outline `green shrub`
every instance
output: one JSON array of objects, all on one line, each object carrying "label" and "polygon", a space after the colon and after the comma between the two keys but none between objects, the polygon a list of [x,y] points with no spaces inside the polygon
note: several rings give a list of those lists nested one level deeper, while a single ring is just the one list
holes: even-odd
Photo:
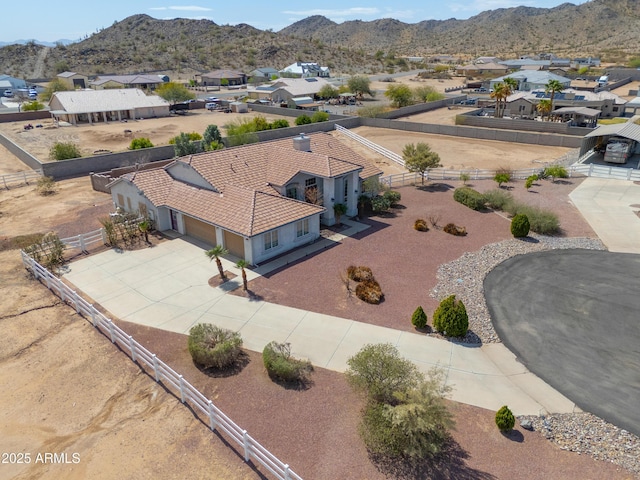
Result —
[{"label": "green shrub", "polygon": [[271,129],[286,128],[290,126],[288,121],[285,119],[278,119],[271,122]]},{"label": "green shrub", "polygon": [[533,184],[535,182],[538,180],[538,175],[536,174],[534,174],[526,178],[525,184],[525,188],[528,190]]},{"label": "green shrub", "polygon": [[505,405],[500,408],[496,413],[495,418],[495,422],[500,431],[505,432],[509,431],[514,428],[515,422],[515,418],[513,414],[509,408]]},{"label": "green shrub", "polygon": [[321,111],[317,111],[312,115],[311,119],[312,123],[316,123],[323,122],[329,120],[329,114],[326,112]]},{"label": "green shrub", "polygon": [[529,221],[530,226],[530,230],[539,234],[548,235],[555,234],[560,231],[560,226],[558,216],[553,212],[533,206],[531,206],[518,202],[513,202],[505,207],[505,211],[513,216],[520,214],[526,215]]},{"label": "green shrub", "polygon": [[568,174],[567,170],[563,166],[557,165],[552,165],[544,169],[543,174],[546,177],[552,177],[552,181],[555,182],[557,178],[567,178]]},{"label": "green shrub", "polygon": [[190,329],[188,341],[188,348],[194,362],[202,367],[207,368],[224,369],[236,363],[242,352],[242,340],[239,333],[208,324],[199,323]]},{"label": "green shrub", "polygon": [[150,140],[150,139],[142,137],[143,138],[134,138],[131,142],[130,146],[129,147],[130,150],[135,150],[139,149],[150,148],[154,146]]},{"label": "green shrub", "polygon": [[391,207],[391,203],[388,199],[381,195],[371,198],[371,204],[373,212],[382,213],[388,211]]},{"label": "green shrub", "polygon": [[347,269],[348,278],[357,282],[361,282],[367,280],[373,280],[374,278],[372,271],[369,267],[363,266],[349,266]]},{"label": "green shrub", "polygon": [[415,230],[425,232],[429,230],[426,220],[422,219],[417,219],[414,223],[414,228]]},{"label": "green shrub", "polygon": [[49,232],[41,237],[38,242],[24,248],[24,252],[30,256],[36,261],[53,273],[57,274],[58,268],[64,264],[64,252],[66,245],[62,242],[57,234],[53,232]]},{"label": "green shrub", "polygon": [[471,178],[470,174],[465,172],[461,172],[460,175],[460,179],[463,183],[463,185],[467,185],[466,184],[470,179]]},{"label": "green shrub", "polygon": [[527,216],[523,214],[518,214],[512,218],[510,229],[513,236],[519,238],[525,237],[529,234],[530,226],[529,221]]},{"label": "green shrub", "polygon": [[263,348],[263,363],[270,377],[279,380],[286,382],[308,382],[310,373],[313,371],[312,363],[307,360],[297,359],[290,355],[290,343],[279,343],[273,340]]},{"label": "green shrub", "polygon": [[420,305],[413,313],[411,321],[413,325],[417,328],[424,328],[427,324],[427,316],[422,307]]},{"label": "green shrub", "polygon": [[36,189],[39,195],[44,196],[53,195],[56,191],[56,186],[54,178],[49,176],[43,176],[38,179]]},{"label": "green shrub", "polygon": [[446,233],[456,236],[466,236],[467,234],[466,229],[467,228],[458,226],[452,223],[451,223],[444,225],[443,231]]},{"label": "green shrub", "polygon": [[485,192],[483,195],[487,207],[497,210],[505,210],[505,206],[513,202],[513,196],[508,191],[500,189],[495,189]]},{"label": "green shrub", "polygon": [[298,116],[295,120],[295,124],[298,126],[305,125],[313,123],[311,119],[308,115],[304,114],[300,116]]},{"label": "green shrub", "polygon": [[45,106],[44,104],[36,100],[31,101],[23,103],[22,106],[22,111],[36,111],[43,110]]},{"label": "green shrub", "polygon": [[503,183],[507,183],[511,180],[511,176],[509,173],[505,172],[499,172],[495,174],[494,179],[498,184],[499,187],[501,187]]},{"label": "green shrub", "polygon": [[401,195],[398,191],[388,190],[383,193],[383,198],[387,199],[392,207],[395,206],[399,203],[401,199]]},{"label": "green shrub", "polygon": [[378,282],[374,279],[366,280],[361,282],[356,286],[355,293],[357,297],[367,303],[374,304],[379,304],[383,298],[383,294],[380,286]]},{"label": "green shrub", "polygon": [[443,333],[450,337],[462,337],[468,332],[468,317],[465,306],[462,301],[456,299],[455,295],[451,295],[441,301],[433,316],[433,326],[436,331]]},{"label": "green shrub", "polygon": [[57,142],[50,148],[50,158],[57,161],[62,160],[78,158],[82,156],[80,152],[79,147],[73,143],[69,142]]},{"label": "green shrub", "polygon": [[468,187],[461,187],[454,190],[454,200],[474,210],[481,210],[485,207],[485,203],[484,196],[480,193],[475,190]]}]

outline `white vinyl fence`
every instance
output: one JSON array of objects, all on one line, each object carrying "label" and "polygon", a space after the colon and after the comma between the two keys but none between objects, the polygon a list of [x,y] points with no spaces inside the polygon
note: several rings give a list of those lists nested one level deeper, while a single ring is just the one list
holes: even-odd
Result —
[{"label": "white vinyl fence", "polygon": [[156,381],[164,385],[173,387],[174,394],[183,404],[188,402],[193,409],[208,418],[210,429],[223,432],[243,449],[245,461],[255,460],[263,466],[280,480],[303,480],[289,466],[281,461],[254,439],[243,429],[236,424],[207,398],[180,375],[102,314],[59,279],[25,253],[21,252],[24,266],[38,279],[43,281],[49,289],[74,308],[76,312],[92,322],[93,326],[98,329],[130,356],[133,361],[152,370]]},{"label": "white vinyl fence", "polygon": [[374,151],[388,158],[404,168],[404,160],[401,155],[399,155],[363,137],[340,125],[335,124],[335,130],[343,134],[348,137],[353,139],[364,145]]},{"label": "white vinyl fence", "polygon": [[108,241],[104,227],[90,232],[71,237],[59,239],[70,248],[78,248],[84,253],[88,253],[88,246],[97,243],[107,244]]},{"label": "white vinyl fence", "polygon": [[26,184],[28,185],[30,181],[36,181],[43,176],[42,170],[34,170],[30,171],[26,171],[15,173],[3,175],[0,176],[0,183],[5,189],[9,189],[9,186],[13,186]]}]

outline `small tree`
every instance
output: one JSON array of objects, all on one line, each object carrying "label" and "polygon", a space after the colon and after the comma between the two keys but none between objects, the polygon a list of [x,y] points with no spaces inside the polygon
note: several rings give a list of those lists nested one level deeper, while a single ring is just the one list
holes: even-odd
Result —
[{"label": "small tree", "polygon": [[525,188],[528,190],[530,189],[534,182],[538,180],[538,175],[534,174],[535,175],[530,175],[530,176],[526,178],[525,184]]},{"label": "small tree", "polygon": [[337,98],[339,94],[337,89],[335,88],[331,85],[324,85],[317,94],[318,97],[324,99],[328,99]]},{"label": "small tree", "polygon": [[347,210],[347,205],[346,205],[342,203],[335,203],[333,207],[336,220],[336,225],[340,225],[342,215],[346,214]]},{"label": "small tree", "polygon": [[79,147],[75,144],[71,142],[56,142],[51,148],[49,153],[51,159],[59,161],[60,160],[79,158],[82,156],[80,152]]},{"label": "small tree", "polygon": [[524,214],[519,214],[514,216],[511,222],[510,228],[512,235],[516,238],[522,238],[527,236],[529,232],[530,228],[530,223],[527,216]]},{"label": "small tree", "polygon": [[361,75],[356,75],[351,77],[348,81],[347,85],[350,91],[360,97],[366,94],[372,97],[376,96],[375,95],[375,91],[371,91],[371,82],[368,76]]},{"label": "small tree", "polygon": [[241,259],[236,262],[236,268],[237,268],[241,269],[241,273],[243,284],[243,290],[246,291],[248,290],[248,284],[246,272],[245,268],[249,266],[249,264],[246,260],[242,259]]},{"label": "small tree", "polygon": [[427,323],[427,316],[422,307],[418,306],[414,312],[411,320],[412,324],[417,328],[422,328],[426,327]]},{"label": "small tree", "polygon": [[224,369],[234,364],[238,359],[242,351],[242,339],[239,333],[208,324],[199,323],[190,329],[188,341],[188,348],[194,362],[199,365],[205,368],[209,368]]},{"label": "small tree", "polygon": [[544,169],[544,176],[552,177],[552,182],[555,183],[557,178],[568,178],[568,173],[565,167],[558,165],[552,165]]},{"label": "small tree", "polygon": [[389,85],[386,90],[384,95],[389,99],[392,105],[399,108],[407,106],[413,104],[413,93],[409,86],[402,84],[396,85]]},{"label": "small tree", "polygon": [[210,259],[210,261],[215,259],[217,267],[219,271],[220,276],[222,280],[226,280],[226,278],[222,264],[220,258],[228,253],[228,250],[221,245],[218,245],[212,249],[205,251],[205,255]]},{"label": "small tree", "polygon": [[515,422],[515,418],[513,414],[509,408],[505,405],[500,408],[496,413],[495,418],[495,422],[497,426],[501,432],[507,432],[513,429]]},{"label": "small tree", "polygon": [[22,111],[38,111],[44,109],[44,104],[36,100],[32,100],[34,101],[22,103],[22,108],[21,106]]},{"label": "small tree", "polygon": [[142,137],[140,138],[134,138],[131,142],[130,146],[129,147],[130,150],[135,150],[139,149],[150,148],[154,146],[151,141],[147,138]]},{"label": "small tree", "polygon": [[149,238],[148,236],[151,229],[151,223],[149,219],[145,219],[137,224],[140,231],[143,235],[145,243],[149,244]]},{"label": "small tree", "polygon": [[218,128],[216,125],[208,125],[205,130],[203,136],[203,150],[214,150],[218,149],[219,145],[222,145],[222,137]]},{"label": "small tree", "polygon": [[174,82],[167,82],[159,85],[155,90],[155,94],[172,104],[187,101],[195,98],[195,95],[188,90],[184,85]]},{"label": "small tree", "polygon": [[465,306],[462,301],[456,299],[455,295],[451,295],[441,301],[433,316],[433,326],[436,331],[441,332],[450,337],[462,337],[468,332],[468,317]]},{"label": "small tree", "polygon": [[463,183],[463,186],[466,186],[467,182],[470,180],[470,174],[465,172],[461,172],[460,175],[460,179]]},{"label": "small tree", "polygon": [[423,102],[430,102],[440,100],[445,98],[445,95],[436,91],[434,87],[427,85],[418,87],[413,90],[413,95],[418,101]]},{"label": "small tree", "polygon": [[405,163],[405,167],[411,172],[417,172],[421,174],[422,180],[422,185],[424,185],[424,176],[427,171],[432,168],[436,168],[441,166],[439,156],[436,152],[432,151],[428,144],[420,142],[416,145],[412,144],[407,144],[403,149],[403,158]]},{"label": "small tree", "polygon": [[311,119],[308,115],[304,114],[299,116],[295,119],[295,124],[298,126],[305,125],[313,123]]},{"label": "small tree", "polygon": [[192,135],[182,132],[174,138],[174,149],[176,157],[181,157],[195,154],[201,152],[201,142],[196,141],[192,141],[191,136]]},{"label": "small tree", "polygon": [[494,177],[494,182],[495,180],[498,184],[499,188],[502,188],[502,184],[508,183],[511,179],[511,175],[507,172],[497,172]]}]

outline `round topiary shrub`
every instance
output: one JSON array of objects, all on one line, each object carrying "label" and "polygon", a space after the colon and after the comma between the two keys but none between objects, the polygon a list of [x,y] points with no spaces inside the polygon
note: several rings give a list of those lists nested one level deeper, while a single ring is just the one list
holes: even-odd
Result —
[{"label": "round topiary shrub", "polygon": [[524,214],[518,214],[513,217],[511,224],[511,232],[514,237],[519,238],[525,237],[528,235],[530,228],[530,223],[527,216]]},{"label": "round topiary shrub", "polygon": [[427,323],[427,316],[422,307],[420,305],[413,313],[411,321],[413,325],[417,328],[422,328],[426,327]]},{"label": "round topiary shrub", "polygon": [[424,232],[429,230],[428,227],[426,220],[422,219],[417,219],[414,223],[414,229],[418,231]]},{"label": "round topiary shrub", "polygon": [[188,348],[193,360],[196,364],[206,368],[210,368],[223,369],[232,365],[237,361],[241,353],[242,340],[239,333],[209,324],[200,323],[190,329],[188,341]]},{"label": "round topiary shrub", "polygon": [[356,286],[355,292],[357,297],[366,302],[372,304],[379,304],[383,298],[383,294],[380,286],[377,281],[373,280],[364,280]]},{"label": "round topiary shrub", "polygon": [[500,408],[497,412],[495,416],[495,421],[497,426],[501,432],[506,432],[512,430],[515,424],[515,418],[513,414],[509,408],[505,405]]},{"label": "round topiary shrub", "polygon": [[462,337],[468,332],[468,317],[465,306],[462,301],[456,299],[455,295],[451,295],[441,301],[433,316],[433,326],[436,331],[443,333],[450,337]]},{"label": "round topiary shrub", "polygon": [[272,340],[263,350],[263,363],[270,377],[285,382],[307,382],[310,374],[313,370],[312,364],[307,360],[298,359],[291,356],[289,343],[280,343]]}]

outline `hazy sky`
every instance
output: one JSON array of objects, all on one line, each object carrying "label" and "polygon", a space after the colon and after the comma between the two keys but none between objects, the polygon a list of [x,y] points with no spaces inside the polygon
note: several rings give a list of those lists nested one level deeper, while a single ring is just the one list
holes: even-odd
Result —
[{"label": "hazy sky", "polygon": [[[158,19],[184,18],[209,19],[220,25],[246,23],[262,30],[270,29],[277,31],[294,22],[312,15],[322,15],[338,23],[348,20],[358,20],[368,21],[381,18],[394,18],[407,23],[416,23],[423,20],[456,18],[465,19],[484,11],[521,5],[550,8],[566,2],[559,0],[370,0],[354,2],[350,1],[328,0],[310,2],[285,0],[269,1],[262,0],[222,1],[206,1],[184,2],[174,0],[164,3],[160,0],[114,0],[87,2],[56,0],[30,0],[24,4],[13,2],[3,6],[4,15],[1,22],[0,41],[7,42],[20,39],[35,39],[43,41],[54,41],[62,39],[77,40],[135,14],[146,14]],[[573,0],[574,4],[586,3],[585,0]],[[8,14],[8,10],[14,10],[16,15]]]}]

